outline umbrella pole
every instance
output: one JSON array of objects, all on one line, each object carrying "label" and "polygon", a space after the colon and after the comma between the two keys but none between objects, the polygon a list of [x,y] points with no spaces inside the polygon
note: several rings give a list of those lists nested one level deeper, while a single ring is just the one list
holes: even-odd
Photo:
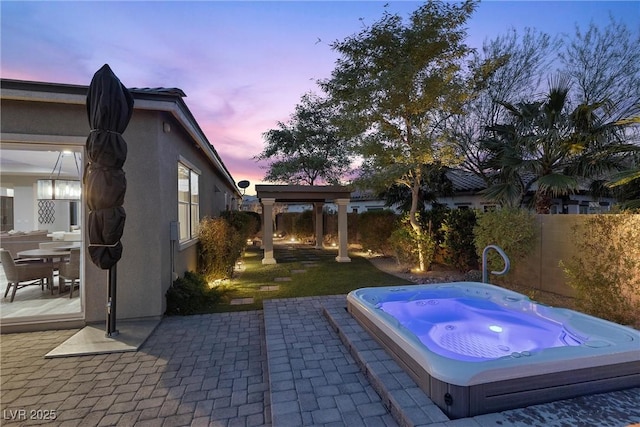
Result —
[{"label": "umbrella pole", "polygon": [[116,295],[117,273],[117,263],[108,269],[108,280],[109,284],[108,289],[107,316],[107,330],[106,337],[113,337],[117,336],[119,332],[116,328]]}]

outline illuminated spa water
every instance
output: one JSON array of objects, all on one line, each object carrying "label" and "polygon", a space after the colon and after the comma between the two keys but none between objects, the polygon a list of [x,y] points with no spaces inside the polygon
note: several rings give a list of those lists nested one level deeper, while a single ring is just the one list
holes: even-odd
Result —
[{"label": "illuminated spa water", "polygon": [[522,303],[517,311],[488,300],[469,298],[437,298],[435,293],[424,292],[419,299],[408,301],[393,301],[380,303],[377,307],[395,318],[401,324],[417,336],[422,343],[436,353],[446,357],[467,361],[482,361],[517,355],[528,356],[533,352],[552,347],[581,345],[581,341],[566,331],[561,323],[545,317],[540,311],[535,311],[532,303]]}]

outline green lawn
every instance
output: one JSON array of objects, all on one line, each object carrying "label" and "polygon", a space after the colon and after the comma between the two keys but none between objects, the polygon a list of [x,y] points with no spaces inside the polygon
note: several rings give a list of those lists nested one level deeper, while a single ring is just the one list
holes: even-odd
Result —
[{"label": "green lawn", "polygon": [[[345,294],[352,290],[364,287],[401,285],[407,283],[407,281],[380,271],[364,258],[350,254],[352,261],[348,263],[339,263],[334,260],[338,251],[314,249],[308,246],[293,245],[286,247],[276,247],[274,254],[278,264],[272,265],[262,265],[262,251],[253,247],[249,248],[242,259],[244,270],[226,285],[229,289],[225,302],[212,307],[212,312],[238,311],[262,309],[262,302],[266,299]],[[255,300],[253,304],[229,305],[230,299],[245,298],[251,297]],[[260,287],[279,286],[278,290],[261,291]],[[276,278],[291,278],[291,281],[275,281]]]}]

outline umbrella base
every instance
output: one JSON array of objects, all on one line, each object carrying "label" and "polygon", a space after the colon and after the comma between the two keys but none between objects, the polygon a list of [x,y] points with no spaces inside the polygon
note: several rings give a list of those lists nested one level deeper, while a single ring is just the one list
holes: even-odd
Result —
[{"label": "umbrella base", "polygon": [[51,358],[75,356],[118,353],[125,352],[135,352],[139,350],[144,343],[160,323],[162,319],[158,317],[130,320],[122,320],[120,323],[120,334],[118,338],[106,337],[103,329],[101,325],[88,325],[54,349],[45,355],[45,358]]}]

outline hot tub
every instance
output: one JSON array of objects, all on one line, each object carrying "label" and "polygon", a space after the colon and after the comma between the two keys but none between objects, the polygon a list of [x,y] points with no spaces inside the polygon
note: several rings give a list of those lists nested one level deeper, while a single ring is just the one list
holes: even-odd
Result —
[{"label": "hot tub", "polygon": [[431,285],[410,285],[398,287],[364,288],[351,292],[347,297],[348,310],[394,357],[409,373],[430,398],[451,418],[467,417],[567,398],[640,386],[640,331],[570,310],[548,307],[534,302],[524,295],[491,285],[471,282]]}]

